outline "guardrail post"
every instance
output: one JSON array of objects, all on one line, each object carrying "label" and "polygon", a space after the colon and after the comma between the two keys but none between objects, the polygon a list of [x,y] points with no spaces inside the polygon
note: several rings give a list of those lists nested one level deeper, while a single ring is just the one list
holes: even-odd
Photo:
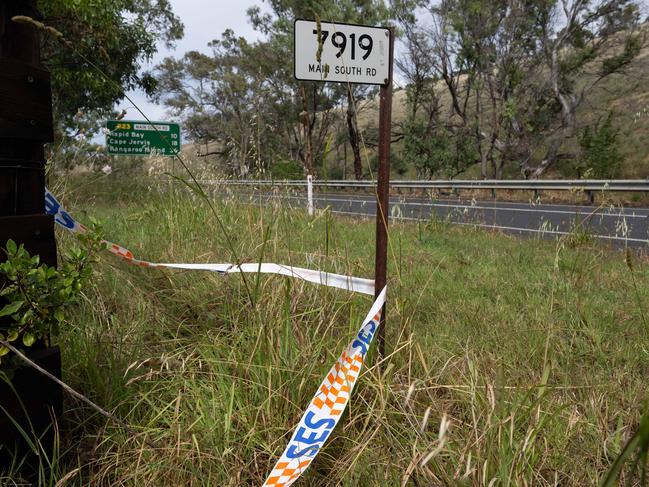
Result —
[{"label": "guardrail post", "polygon": [[312,175],[308,175],[307,178],[307,204],[308,214],[309,216],[313,216],[314,212],[313,197],[313,180]]},{"label": "guardrail post", "polygon": [[586,192],[588,199],[588,203],[591,205],[593,205],[595,201],[595,195],[593,191],[591,190],[587,190]]}]

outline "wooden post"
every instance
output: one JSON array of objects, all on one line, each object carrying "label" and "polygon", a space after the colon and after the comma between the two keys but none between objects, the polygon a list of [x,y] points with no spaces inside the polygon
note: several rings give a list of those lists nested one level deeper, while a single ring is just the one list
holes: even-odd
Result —
[{"label": "wooden post", "polygon": [[[377,188],[376,237],[375,264],[375,297],[377,297],[387,283],[388,228],[390,161],[391,127],[392,97],[393,61],[394,41],[394,28],[390,27],[389,32],[389,76],[380,89],[379,126],[379,139],[378,152],[379,162]],[[382,310],[378,333],[378,346],[379,360],[385,356],[385,342],[386,306],[384,305]]]},{"label": "wooden post", "polygon": [[587,190],[586,193],[588,200],[588,204],[590,205],[594,205],[595,201],[595,195],[594,191],[590,190]]},{"label": "wooden post", "polygon": [[[44,143],[53,142],[52,103],[49,73],[40,67],[40,45],[39,32],[34,26],[13,22],[12,17],[22,15],[39,19],[35,0],[0,0],[0,247],[4,248],[9,238],[24,246],[32,255],[39,254],[42,262],[55,267],[57,262],[53,217],[44,214],[45,169]],[[17,400],[12,389],[0,380],[0,404],[6,412],[0,411],[0,443],[10,450],[17,448],[19,452],[28,451],[8,414],[30,435],[32,430],[40,435],[45,431],[50,430],[40,441],[45,454],[51,454],[53,444],[52,409],[55,417],[61,414],[62,394],[61,388],[31,368],[20,368],[15,373],[12,383],[21,400]],[[44,343],[37,343],[27,351],[33,360],[60,378],[60,352],[57,347],[46,348]],[[6,449],[0,449],[0,467],[8,461]],[[11,323],[7,317],[0,319],[0,330]],[[7,257],[0,249],[0,262]]]},{"label": "wooden post", "polygon": [[44,214],[44,143],[53,141],[51,92],[49,74],[40,68],[39,37],[37,30],[29,25],[15,23],[10,19],[15,15],[36,16],[35,1],[0,0],[0,216]]}]

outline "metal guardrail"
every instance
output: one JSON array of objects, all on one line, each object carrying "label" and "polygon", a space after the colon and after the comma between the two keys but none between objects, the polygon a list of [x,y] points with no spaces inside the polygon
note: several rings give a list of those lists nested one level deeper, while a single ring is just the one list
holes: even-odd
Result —
[{"label": "metal guardrail", "polygon": [[[649,192],[649,179],[646,180],[434,180],[430,181],[412,180],[396,180],[390,182],[390,187],[395,188],[426,189],[452,189],[527,190],[537,191],[542,190],[606,191]],[[249,186],[307,187],[307,180],[202,180],[200,183]],[[345,188],[374,188],[377,182],[365,180],[358,181],[352,180],[314,180],[312,184],[316,187]]]}]

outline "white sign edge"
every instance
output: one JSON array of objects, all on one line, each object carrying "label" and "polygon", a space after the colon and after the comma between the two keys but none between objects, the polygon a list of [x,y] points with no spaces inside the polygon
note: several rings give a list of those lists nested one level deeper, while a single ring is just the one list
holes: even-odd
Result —
[{"label": "white sign edge", "polygon": [[[298,18],[294,19],[293,38],[293,76],[295,80],[306,82],[320,82],[324,83],[328,82],[333,83],[343,83],[367,85],[380,86],[386,86],[390,81],[387,83],[373,83],[369,82],[347,81],[317,80],[297,77],[297,63],[295,43],[296,39],[296,24],[300,21],[317,23],[317,21],[312,19]],[[360,27],[379,30],[388,32],[388,40],[393,35],[389,27],[383,27],[341,22],[320,21],[321,24],[343,25]]]}]

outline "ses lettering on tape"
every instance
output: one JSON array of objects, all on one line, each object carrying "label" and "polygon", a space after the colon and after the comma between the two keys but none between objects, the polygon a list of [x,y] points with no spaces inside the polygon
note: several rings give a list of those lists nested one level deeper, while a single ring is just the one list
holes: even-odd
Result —
[{"label": "ses lettering on tape", "polygon": [[349,401],[352,391],[360,373],[364,359],[376,333],[380,321],[381,311],[386,299],[387,286],[382,291],[373,304],[355,338],[342,353],[321,384],[294,432],[286,448],[265,482],[263,487],[287,487],[294,483],[307,468],[316,456],[336,426]]},{"label": "ses lettering on tape", "polygon": [[60,204],[47,188],[45,190],[45,210],[47,214],[54,216],[56,223],[69,230],[73,231],[82,232],[86,230],[79,224],[62,208]]}]

